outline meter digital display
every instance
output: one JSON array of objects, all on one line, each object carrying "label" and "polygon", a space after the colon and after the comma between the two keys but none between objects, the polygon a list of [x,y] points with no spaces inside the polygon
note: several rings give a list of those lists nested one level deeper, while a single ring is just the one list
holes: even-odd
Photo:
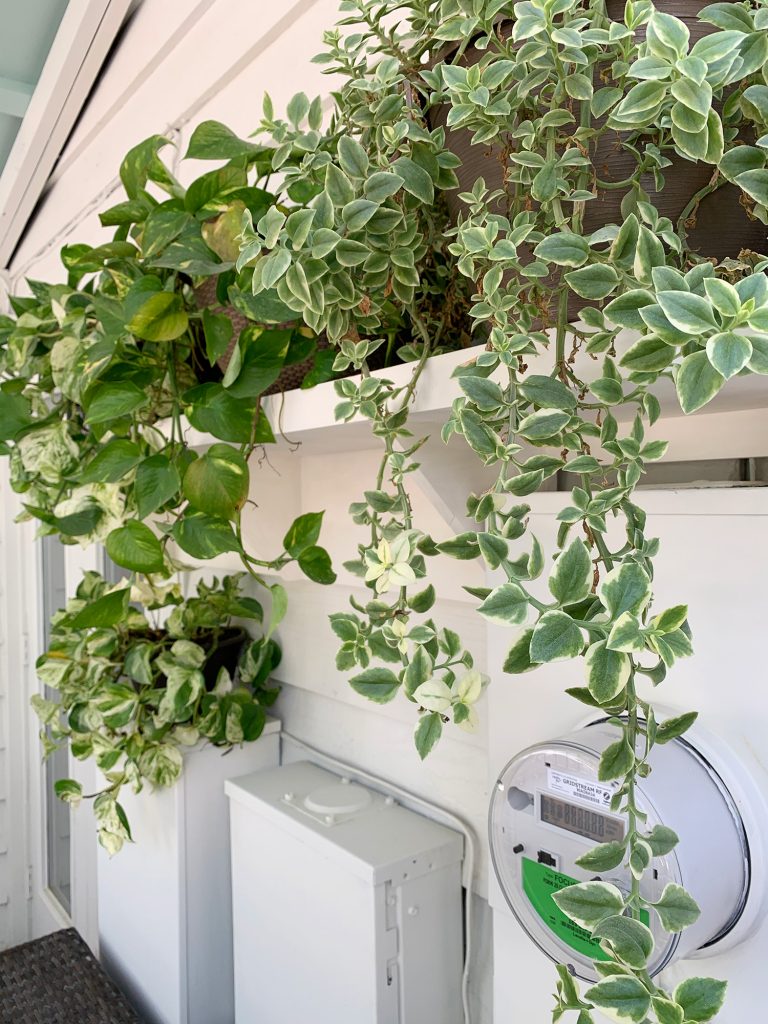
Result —
[{"label": "meter digital display", "polygon": [[577,805],[549,795],[540,794],[540,818],[542,822],[556,826],[565,830],[585,837],[597,843],[624,840],[624,827],[622,821],[584,806]]}]

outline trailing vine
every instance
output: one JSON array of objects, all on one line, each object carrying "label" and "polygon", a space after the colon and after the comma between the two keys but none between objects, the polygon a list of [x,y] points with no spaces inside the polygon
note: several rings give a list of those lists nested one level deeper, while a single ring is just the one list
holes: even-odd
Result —
[{"label": "trailing vine", "polygon": [[[632,880],[628,894],[602,881],[579,882],[554,896],[564,913],[599,939],[610,960],[594,962],[599,981],[585,991],[560,967],[554,1021],[571,1011],[585,1024],[597,1009],[618,1020],[680,1024],[714,1018],[723,1001],[724,982],[689,978],[672,993],[658,987],[646,968],[654,943],[643,916],[656,913],[665,931],[679,932],[699,916],[695,900],[672,884],[654,904],[643,898],[643,874],[678,842],[671,828],[648,829],[636,796],[637,780],[651,772],[653,747],[682,735],[695,719],[695,711],[658,722],[644,681],[657,686],[677,660],[693,653],[686,606],[653,610],[653,561],[658,549],[634,494],[648,464],[664,457],[667,445],[646,435],[662,413],[655,384],[671,378],[685,414],[705,406],[732,376],[768,372],[768,259],[749,248],[719,261],[698,252],[692,239],[705,199],[718,189],[736,187],[746,224],[768,221],[768,11],[762,3],[715,3],[698,14],[710,33],[692,44],[687,24],[642,0],[609,17],[602,0],[404,0],[344,0],[339,28],[326,33],[322,65],[343,79],[325,144],[309,139],[300,119],[275,123],[270,104],[263,125],[285,154],[306,153],[285,175],[317,193],[301,216],[276,210],[245,230],[240,265],[254,265],[253,291],[275,287],[283,301],[339,347],[335,368],[358,367],[361,377],[337,382],[337,419],[367,418],[383,449],[378,478],[350,512],[371,534],[348,567],[371,589],[371,599],[331,618],[341,643],[337,663],[360,694],[383,704],[402,691],[417,710],[416,745],[423,758],[434,747],[447,721],[470,727],[484,683],[458,636],[427,617],[437,596],[428,582],[428,560],[438,555],[483,562],[493,585],[471,591],[485,620],[517,629],[503,669],[515,675],[560,659],[582,663],[585,684],[567,692],[609,718],[617,735],[600,760],[599,778],[618,783],[610,808],[627,818],[625,839],[599,845],[580,858],[585,870],[605,871],[626,863]],[[460,435],[485,465],[497,467],[495,484],[466,502],[475,528],[438,544],[415,523],[407,486],[421,443],[408,430],[408,408],[441,334],[421,317],[420,273],[426,249],[441,249],[472,288],[469,316],[483,350],[454,373],[459,391],[442,436]],[[408,385],[368,373],[367,358],[381,343],[386,304],[397,304],[422,350]],[[560,514],[556,549],[548,553],[529,531],[527,498],[557,473],[577,479]],[[435,231],[436,195],[459,188],[460,163],[451,147],[458,130],[486,149],[488,174],[462,186],[453,226]],[[670,167],[710,167],[675,219],[658,210]],[[630,169],[618,180],[596,160],[605,151],[631,157]],[[615,193],[614,215],[587,229],[587,217]],[[531,583],[546,574],[549,596],[538,598]],[[293,111],[309,108],[307,99],[295,98]]]}]

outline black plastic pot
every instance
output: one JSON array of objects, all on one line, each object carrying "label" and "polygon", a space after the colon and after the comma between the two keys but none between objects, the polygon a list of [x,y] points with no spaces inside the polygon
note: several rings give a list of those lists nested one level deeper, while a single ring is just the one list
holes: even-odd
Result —
[{"label": "black plastic pot", "polygon": [[[212,690],[216,683],[219,672],[222,668],[227,670],[230,676],[234,678],[242,648],[248,639],[248,635],[242,628],[230,627],[219,633],[217,644],[208,656],[202,668],[207,690]],[[210,642],[210,636],[204,636],[193,640],[206,648]]]}]

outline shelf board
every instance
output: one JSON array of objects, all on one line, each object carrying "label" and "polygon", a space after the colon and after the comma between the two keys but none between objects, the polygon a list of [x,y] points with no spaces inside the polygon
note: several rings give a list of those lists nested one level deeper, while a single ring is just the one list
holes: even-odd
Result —
[{"label": "shelf board", "polygon": [[[754,375],[729,381],[718,396],[702,410],[692,416],[685,416],[680,409],[672,381],[660,380],[654,391],[661,402],[662,416],[649,432],[649,437],[671,439],[673,448],[679,441],[681,446],[667,457],[679,461],[696,458],[750,457],[768,454],[768,435],[761,425],[768,420],[768,376]],[[333,411],[340,400],[332,381],[307,390],[298,389],[267,397],[263,406],[281,446],[300,446],[304,455],[360,450],[377,446],[368,421],[358,415],[349,422],[336,422]],[[439,432],[455,399],[461,394],[453,373],[458,366],[469,361],[482,351],[482,345],[459,351],[447,353],[431,358],[424,369],[412,404],[410,421],[415,433]],[[601,361],[579,353],[575,371],[588,383],[600,373]],[[373,372],[372,376],[388,379],[399,385],[406,385],[412,371],[412,363]],[[551,373],[551,353],[547,352],[529,361],[528,373]],[[203,447],[213,440],[188,426],[185,436],[193,447]],[[624,422],[634,418],[634,406],[616,409],[616,416]],[[619,336],[620,348],[632,343],[632,336],[626,331],[626,337]]]}]

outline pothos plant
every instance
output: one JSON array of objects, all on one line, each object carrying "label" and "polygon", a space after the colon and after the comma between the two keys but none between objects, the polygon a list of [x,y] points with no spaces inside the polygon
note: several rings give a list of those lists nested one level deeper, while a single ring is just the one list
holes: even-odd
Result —
[{"label": "pothos plant", "polygon": [[[51,696],[35,695],[31,701],[44,726],[41,736],[47,756],[66,741],[73,756],[81,760],[93,758],[106,779],[104,788],[91,795],[101,844],[113,855],[132,837],[129,822],[119,797],[124,785],[139,793],[147,782],[156,789],[173,785],[183,771],[182,750],[203,740],[222,748],[256,740],[263,730],[267,711],[279,692],[267,685],[270,673],[280,662],[280,650],[269,630],[256,640],[232,624],[235,619],[261,623],[262,609],[258,601],[240,593],[241,576],[199,583],[197,595],[183,601],[177,585],[126,584],[110,585],[95,572],[87,572],[74,597],[53,619],[51,643],[36,667]],[[84,796],[79,781],[63,778],[54,785],[59,796],[76,806]],[[111,610],[116,607],[122,612],[117,622]],[[141,600],[143,612],[128,602]]]},{"label": "pothos plant", "polygon": [[[0,443],[10,459],[12,487],[22,496],[24,518],[37,520],[42,534],[57,533],[65,543],[103,543],[115,564],[139,574],[163,577],[180,565],[169,544],[196,560],[234,551],[254,577],[294,560],[316,582],[329,583],[336,579],[326,552],[318,543],[322,514],[310,514],[287,526],[285,549],[274,558],[260,558],[243,547],[239,516],[251,489],[248,461],[254,450],[275,441],[261,399],[285,368],[319,352],[316,338],[271,291],[252,296],[249,270],[238,274],[233,267],[243,211],[261,217],[278,198],[266,188],[273,150],[238,138],[223,125],[206,121],[192,133],[187,158],[224,162],[183,188],[160,157],[169,140],[155,135],[129,150],[119,170],[127,198],[99,214],[103,225],[114,229],[114,238],[99,246],[67,245],[60,254],[69,278],[65,285],[28,281],[32,295],[10,299],[16,316],[0,317]],[[202,454],[189,441],[190,425],[217,440]],[[311,373],[323,380],[330,371],[320,361]],[[233,314],[242,329],[234,335]]]},{"label": "pothos plant", "polygon": [[[654,541],[634,493],[648,462],[664,457],[666,443],[646,437],[661,412],[656,382],[671,377],[685,414],[705,406],[731,377],[768,372],[768,259],[751,249],[719,261],[695,251],[688,238],[706,196],[735,184],[746,222],[768,221],[768,9],[760,2],[716,3],[697,14],[709,34],[692,44],[687,23],[641,0],[609,18],[603,0],[343,0],[343,21],[325,36],[326,50],[316,59],[340,79],[329,129],[320,141],[303,124],[310,101],[296,96],[289,121],[277,119],[267,100],[262,128],[274,144],[273,166],[289,185],[317,193],[304,210],[290,214],[274,205],[259,221],[247,217],[238,267],[252,267],[254,294],[272,290],[315,332],[325,332],[338,348],[336,368],[357,367],[362,377],[338,381],[337,419],[367,418],[383,449],[379,475],[350,513],[370,534],[349,566],[373,592],[368,602],[333,616],[341,669],[362,668],[350,680],[356,691],[381,704],[403,693],[417,711],[416,746],[425,757],[449,720],[466,725],[484,685],[458,635],[426,618],[437,596],[427,581],[427,559],[439,555],[484,563],[494,586],[471,590],[481,615],[500,626],[517,627],[504,668],[514,674],[562,659],[584,682],[567,692],[613,722],[617,737],[600,758],[599,777],[618,783],[611,808],[627,818],[625,839],[598,846],[581,860],[589,872],[628,866],[629,892],[598,880],[574,884],[554,897],[566,914],[597,937],[611,959],[594,963],[599,981],[584,991],[561,966],[553,1019],[572,1013],[587,1024],[596,1010],[623,1021],[669,1024],[711,1020],[722,1006],[725,982],[690,978],[671,992],[659,987],[646,969],[654,941],[643,915],[655,913],[666,931],[681,931],[700,913],[691,895],[671,884],[655,904],[643,897],[643,876],[678,841],[674,831],[648,832],[636,795],[637,780],[652,771],[653,747],[682,735],[697,717],[693,711],[659,723],[643,679],[654,686],[692,649],[686,606],[652,609]],[[458,391],[442,437],[460,436],[497,477],[491,487],[467,498],[474,529],[438,544],[415,523],[407,486],[421,444],[408,429],[408,412],[421,372],[449,324],[420,301],[420,266],[430,249],[446,246],[457,270],[473,287],[471,315],[482,350],[455,373]],[[397,304],[421,350],[411,379],[403,386],[369,372],[368,356],[382,342],[385,304]],[[527,497],[560,470],[578,478],[559,516],[557,547],[548,553],[529,532]],[[463,206],[452,227],[441,231],[436,220],[443,192],[458,187],[457,133],[469,133],[501,187],[491,189],[481,176],[459,195]],[[669,170],[701,163],[710,170],[674,220],[658,212]],[[630,159],[627,175],[613,181],[593,159],[602,141]],[[613,220],[585,229],[590,206],[613,190],[622,196]],[[537,597],[530,582],[546,574],[548,595]]]}]

